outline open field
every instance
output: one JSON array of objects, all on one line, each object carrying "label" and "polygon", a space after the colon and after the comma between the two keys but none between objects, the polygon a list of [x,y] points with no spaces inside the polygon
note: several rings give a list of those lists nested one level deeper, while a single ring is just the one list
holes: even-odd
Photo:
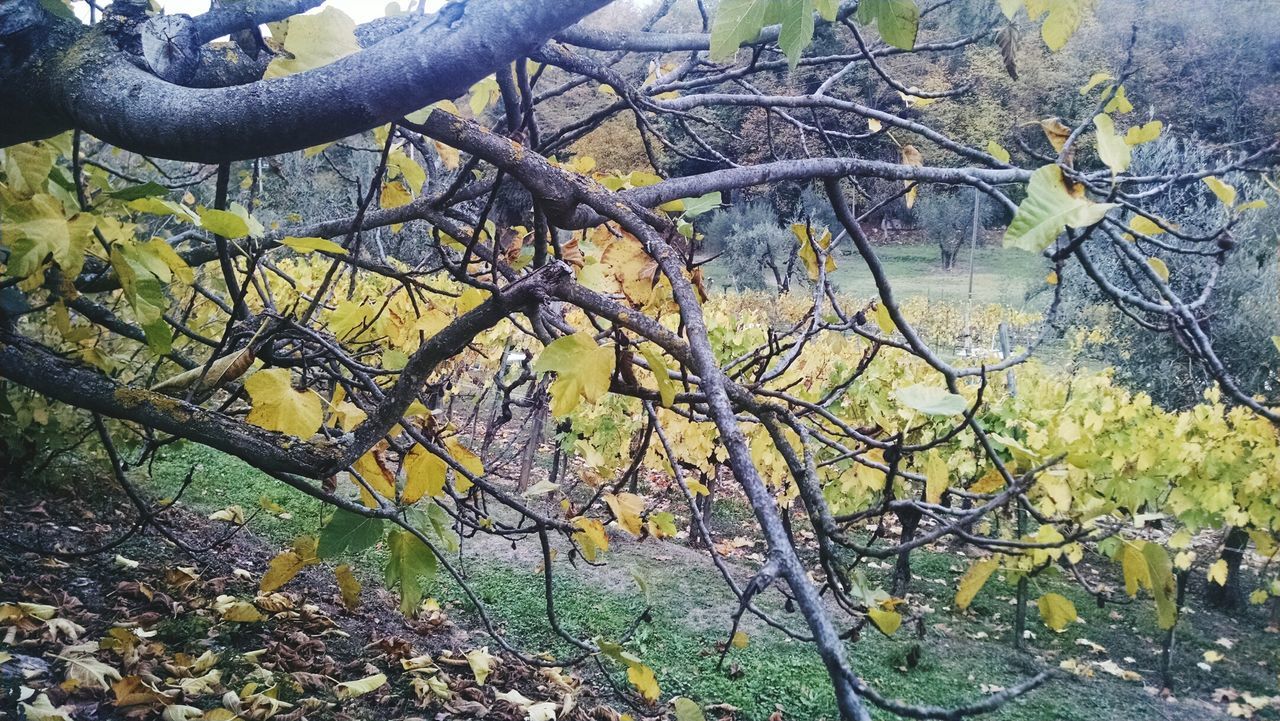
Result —
[{"label": "open field", "polygon": [[[937,246],[930,244],[891,244],[879,246],[877,250],[898,296],[903,299],[915,297],[961,304],[969,298],[969,250],[962,250],[956,267],[949,271],[942,269]],[[1027,292],[1044,285],[1044,278],[1050,269],[1042,258],[1024,251],[1008,250],[991,244],[977,249],[974,260],[973,301],[976,305],[999,304],[1020,310],[1038,309],[1044,305],[1037,300],[1027,301]],[[876,293],[870,273],[857,255],[844,255],[837,252],[837,268],[830,278],[838,289],[851,295],[870,298]],[[722,288],[728,283],[723,264],[714,262],[707,267],[714,284]]]}]

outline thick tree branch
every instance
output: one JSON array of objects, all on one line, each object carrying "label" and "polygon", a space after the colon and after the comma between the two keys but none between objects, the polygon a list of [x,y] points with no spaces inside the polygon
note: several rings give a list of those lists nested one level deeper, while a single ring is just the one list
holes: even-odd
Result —
[{"label": "thick tree branch", "polygon": [[457,21],[439,18],[423,21],[362,51],[315,70],[233,87],[205,89],[171,85],[137,66],[101,25],[91,29],[52,19],[51,38],[15,69],[0,71],[0,146],[47,137],[77,127],[118,147],[157,157],[213,163],[273,155],[329,142],[387,123],[441,99],[457,97],[494,69],[531,53],[551,34],[608,4],[611,0],[559,0],[555,2],[525,2],[521,0],[466,0]]}]

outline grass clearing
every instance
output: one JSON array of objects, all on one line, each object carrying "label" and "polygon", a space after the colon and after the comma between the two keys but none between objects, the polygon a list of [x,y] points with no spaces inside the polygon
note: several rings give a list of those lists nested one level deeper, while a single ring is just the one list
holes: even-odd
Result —
[{"label": "grass clearing", "polygon": [[[962,304],[967,300],[969,291],[969,250],[962,250],[956,268],[949,271],[942,269],[939,248],[930,244],[895,244],[877,246],[876,251],[899,298],[923,297],[929,300]],[[1043,303],[1026,300],[1027,292],[1044,284],[1044,277],[1052,270],[1044,259],[1032,253],[1000,248],[998,244],[977,248],[974,259],[973,298],[975,305],[998,304],[1021,310],[1039,309]],[[874,282],[866,265],[859,256],[836,251],[837,269],[830,275],[835,288],[854,296],[870,298],[877,294]],[[716,261],[707,266],[715,288],[729,288],[732,283],[726,264]]]}]

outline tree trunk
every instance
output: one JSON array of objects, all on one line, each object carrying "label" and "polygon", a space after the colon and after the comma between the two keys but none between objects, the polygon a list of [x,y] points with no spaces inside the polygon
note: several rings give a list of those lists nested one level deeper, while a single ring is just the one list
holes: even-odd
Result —
[{"label": "tree trunk", "polygon": [[1249,535],[1242,529],[1233,527],[1228,530],[1220,559],[1226,561],[1228,569],[1227,583],[1221,586],[1211,580],[1207,586],[1205,596],[1207,606],[1222,611],[1234,611],[1247,607],[1240,577],[1240,568],[1244,553],[1249,541]]},{"label": "tree trunk", "polygon": [[[910,550],[905,550],[898,553],[894,574],[892,590],[892,597],[902,597],[906,593],[911,579],[910,556]],[[921,512],[914,508],[907,508],[897,512],[897,516],[902,527],[901,543],[905,544],[913,540],[921,518]]]}]

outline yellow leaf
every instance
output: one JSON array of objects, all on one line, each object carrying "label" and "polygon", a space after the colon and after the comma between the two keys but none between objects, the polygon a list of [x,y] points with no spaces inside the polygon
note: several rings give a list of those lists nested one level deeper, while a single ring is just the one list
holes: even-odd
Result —
[{"label": "yellow leaf", "polygon": [[453,147],[439,141],[435,141],[434,146],[443,166],[448,170],[456,170],[460,164],[460,152]]},{"label": "yellow leaf", "polygon": [[340,245],[330,240],[317,237],[298,237],[288,236],[281,239],[281,244],[286,246],[301,254],[306,254],[317,251],[338,255],[347,255],[348,251]]},{"label": "yellow leaf", "polygon": [[737,649],[742,649],[747,647],[749,642],[749,637],[745,632],[737,631],[733,635],[731,641],[732,646]]},{"label": "yellow leaf", "polygon": [[1045,282],[1049,285],[1054,286],[1058,285],[1059,281],[1059,277],[1056,271],[1052,271],[1045,277]]},{"label": "yellow leaf", "polygon": [[413,504],[424,496],[437,497],[443,495],[448,467],[445,461],[435,454],[421,446],[416,446],[408,455],[404,462],[406,479],[401,500],[406,504]]},{"label": "yellow leaf", "polygon": [[598,553],[608,550],[609,546],[608,535],[602,523],[596,519],[580,516],[573,519],[571,523],[581,530],[573,534],[573,538],[579,545],[583,554],[588,561],[595,561]]},{"label": "yellow leaf", "polygon": [[1053,117],[1041,121],[1040,125],[1044,133],[1057,153],[1061,153],[1071,133],[1071,129],[1061,122],[1058,117]]},{"label": "yellow leaf", "polygon": [[420,194],[422,187],[426,180],[426,172],[402,150],[395,150],[388,154],[387,163],[389,177],[401,178],[407,186],[412,195]]},{"label": "yellow leaf", "polygon": [[1219,559],[1209,566],[1207,573],[1208,580],[1220,586],[1225,586],[1228,581],[1229,570],[1227,562],[1223,559]]},{"label": "yellow leaf", "polygon": [[645,509],[645,499],[635,494],[625,492],[620,494],[605,494],[603,497],[621,526],[633,536],[640,537],[643,524],[641,516]]},{"label": "yellow leaf", "polygon": [[1077,612],[1072,602],[1059,594],[1053,593],[1046,593],[1037,600],[1037,605],[1042,619],[1046,626],[1055,631],[1061,631],[1077,619]]},{"label": "yellow leaf", "polygon": [[283,43],[286,53],[276,57],[269,65],[264,77],[269,78],[280,77],[320,67],[347,55],[358,52],[361,48],[355,36],[355,23],[350,17],[335,8],[327,7],[318,14],[296,15],[281,23],[271,25],[273,38]]},{"label": "yellow leaf", "polygon": [[1110,116],[1105,114],[1099,114],[1094,117],[1093,121],[1096,128],[1097,144],[1097,149],[1100,159],[1116,174],[1122,173],[1128,169],[1132,159],[1131,147],[1118,133],[1115,128],[1114,122]]},{"label": "yellow leaf", "polygon": [[232,505],[214,512],[208,516],[209,520],[221,521],[237,525],[244,525],[246,521],[243,508],[238,505]]},{"label": "yellow leaf", "polygon": [[896,332],[897,329],[896,324],[891,315],[888,308],[882,301],[876,304],[875,317],[876,322],[881,331],[887,335]]},{"label": "yellow leaf", "polygon": [[380,208],[387,209],[401,207],[412,202],[412,197],[409,191],[401,181],[397,180],[387,182],[383,184],[380,202]]},{"label": "yellow leaf", "polygon": [[63,656],[55,656],[66,663],[66,679],[85,689],[94,689],[107,692],[111,687],[110,681],[121,681],[121,675],[116,669],[87,654],[76,653]]},{"label": "yellow leaf", "polygon": [[295,391],[291,384],[291,371],[286,368],[273,368],[257,372],[244,382],[244,386],[252,401],[252,409],[245,420],[260,427],[305,439],[310,438],[320,427],[323,417],[322,405],[320,397],[309,391]]},{"label": "yellow leaf", "polygon": [[1131,597],[1135,596],[1140,588],[1151,588],[1152,583],[1147,562],[1141,551],[1141,542],[1126,542],[1120,548],[1120,559],[1124,577],[1126,593]]},{"label": "yellow leaf", "polygon": [[[456,436],[445,439],[445,449],[454,460],[473,476],[479,477],[484,475],[485,471],[482,460],[472,451],[463,445]],[[473,485],[472,481],[463,474],[455,473],[455,489],[460,493],[467,493]]]},{"label": "yellow leaf", "polygon": [[661,692],[654,673],[647,665],[635,663],[628,666],[627,676],[629,681],[644,698],[651,702],[656,701],[660,696]]},{"label": "yellow leaf", "polygon": [[1259,605],[1266,602],[1269,597],[1268,591],[1261,589],[1257,589],[1250,593],[1249,600],[1252,605]]},{"label": "yellow leaf", "polygon": [[335,686],[334,693],[339,700],[347,700],[367,694],[381,687],[387,683],[387,677],[383,674],[379,673],[359,680],[340,683]]},{"label": "yellow leaf", "polygon": [[797,223],[792,225],[792,231],[800,244],[799,256],[806,268],[810,280],[818,280],[819,272],[818,249],[826,253],[825,272],[829,273],[837,269],[836,263],[829,251],[832,240],[832,236],[829,230],[824,229],[816,242],[811,239],[809,227],[807,223]]},{"label": "yellow leaf", "polygon": [[895,611],[873,608],[867,611],[867,615],[875,626],[879,630],[886,636],[892,636],[901,625],[902,621],[901,615]]},{"label": "yellow leaf", "polygon": [[260,581],[260,592],[264,594],[272,593],[284,585],[301,571],[303,567],[314,564],[318,562],[316,537],[311,536],[301,536],[294,540],[292,548],[279,554],[270,561],[268,569]]},{"label": "yellow leaf", "polygon": [[1109,73],[1105,72],[1097,72],[1092,75],[1087,83],[1079,89],[1079,94],[1082,96],[1087,94],[1096,87],[1107,80],[1112,80],[1113,76]]},{"label": "yellow leaf", "polygon": [[552,397],[551,411],[554,416],[561,417],[570,413],[584,400],[593,404],[608,392],[615,364],[615,355],[612,347],[598,346],[590,332],[583,331],[557,339],[545,347],[534,366],[534,371],[539,374],[553,371],[558,375],[549,388]]},{"label": "yellow leaf", "polygon": [[[923,158],[921,152],[913,145],[903,145],[901,151],[902,163],[907,166],[918,167],[923,167]],[[905,200],[908,209],[912,208],[915,202],[917,192],[917,188],[912,186],[914,181],[907,180],[903,182],[910,190],[906,193]]]},{"label": "yellow leaf", "polygon": [[640,348],[641,354],[649,366],[655,378],[660,398],[660,404],[669,409],[674,401],[677,391],[676,383],[670,376],[660,353],[655,346],[645,343]]},{"label": "yellow leaf", "polygon": [[1125,88],[1122,84],[1116,88],[1113,96],[1104,107],[1104,112],[1110,113],[1117,112],[1122,114],[1130,112],[1134,109],[1131,103],[1127,98]]},{"label": "yellow leaf", "polygon": [[244,623],[255,623],[265,621],[266,617],[252,604],[244,601],[235,601],[221,610],[221,619],[225,621]]},{"label": "yellow leaf", "polygon": [[[394,476],[378,456],[376,450],[371,450],[362,456],[353,464],[352,468],[377,494],[386,499],[395,499],[395,483]],[[359,485],[362,503],[371,509],[379,506],[378,502],[363,485]]]},{"label": "yellow leaf", "polygon": [[359,606],[361,585],[348,564],[341,564],[335,568],[335,574],[340,592],[343,605],[349,610],[354,610]]},{"label": "yellow leaf", "polygon": [[1129,145],[1134,146],[1153,141],[1157,139],[1162,131],[1163,125],[1162,121],[1158,120],[1154,120],[1140,126],[1135,126],[1128,129],[1125,136],[1125,140]]},{"label": "yellow leaf", "polygon": [[250,226],[242,217],[229,211],[202,207],[197,210],[202,226],[208,231],[225,238],[232,239],[244,238],[250,234]]},{"label": "yellow leaf", "polygon": [[867,123],[868,127],[871,132],[879,132],[883,127],[882,122],[875,118],[868,118]]},{"label": "yellow leaf", "polygon": [[986,583],[989,578],[999,565],[998,558],[988,558],[974,562],[960,580],[955,598],[955,605],[960,609],[967,609],[976,595]]},{"label": "yellow leaf", "polygon": [[946,462],[937,450],[929,452],[925,462],[926,488],[925,499],[928,504],[940,504],[942,496],[948,487],[949,474]]},{"label": "yellow leaf", "polygon": [[1149,236],[1156,236],[1164,233],[1165,231],[1160,225],[1147,217],[1138,215],[1133,217],[1130,221],[1129,227],[1133,232]]},{"label": "yellow leaf", "polygon": [[1237,193],[1235,188],[1214,176],[1209,176],[1202,179],[1202,182],[1206,185],[1223,204],[1229,207],[1233,207],[1236,203]]},{"label": "yellow leaf", "polygon": [[479,649],[474,649],[466,654],[468,664],[473,672],[477,684],[483,686],[486,680],[490,674],[494,663],[498,659],[489,653],[487,647]]},{"label": "yellow leaf", "polygon": [[1161,280],[1167,283],[1170,276],[1170,271],[1164,261],[1156,257],[1151,257],[1146,260],[1148,265]]},{"label": "yellow leaf", "polygon": [[987,152],[997,159],[1006,164],[1010,162],[1011,157],[1007,149],[1000,144],[993,140],[990,140],[987,145]]}]

